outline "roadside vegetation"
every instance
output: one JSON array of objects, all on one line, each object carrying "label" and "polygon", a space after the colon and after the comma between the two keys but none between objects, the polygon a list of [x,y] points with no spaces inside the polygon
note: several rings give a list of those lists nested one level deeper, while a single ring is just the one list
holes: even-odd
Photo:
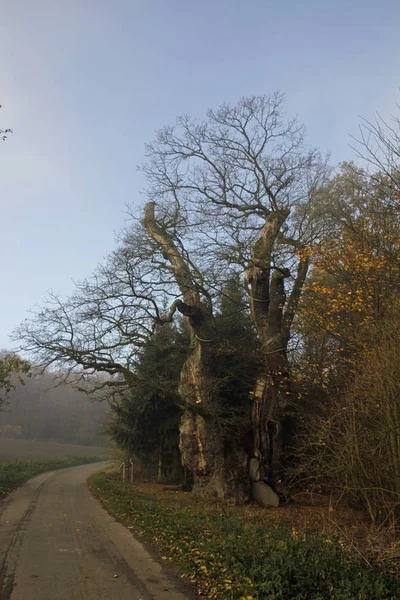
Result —
[{"label": "roadside vegetation", "polygon": [[105,460],[105,457],[86,456],[70,456],[70,457],[47,459],[25,460],[17,460],[4,463],[0,463],[0,499],[5,497],[9,493],[18,485],[20,485],[28,479],[43,472],[97,462]]},{"label": "roadside vegetation", "polygon": [[366,564],[366,556],[362,557],[332,535],[321,536],[309,529],[301,530],[282,518],[277,510],[257,510],[256,506],[233,507],[222,503],[206,503],[171,486],[123,483],[117,474],[101,472],[91,477],[90,484],[93,493],[100,499],[107,510],[139,537],[152,543],[162,552],[162,560],[173,561],[183,569],[184,575],[197,584],[198,591],[210,598],[225,600],[394,600],[400,597],[400,581],[376,566]]}]

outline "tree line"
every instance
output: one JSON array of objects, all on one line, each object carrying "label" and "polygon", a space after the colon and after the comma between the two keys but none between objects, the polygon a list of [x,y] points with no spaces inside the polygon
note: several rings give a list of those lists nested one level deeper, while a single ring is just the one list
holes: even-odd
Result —
[{"label": "tree line", "polygon": [[345,499],[362,505],[373,519],[397,510],[400,488],[399,372],[398,339],[400,120],[363,122],[354,145],[360,161],[333,168],[321,153],[307,145],[303,126],[285,114],[283,95],[249,97],[208,111],[203,122],[185,116],[157,132],[155,140],[146,146],[142,172],[146,180],[144,206],[133,205],[117,246],[90,278],[77,284],[73,294],[65,300],[53,295],[14,334],[34,362],[57,369],[63,378],[109,401],[113,412],[107,428],[115,441],[163,476],[188,478],[196,494],[240,501],[249,498],[254,483],[287,498],[294,489],[335,489]]},{"label": "tree line", "polygon": [[101,446],[105,444],[104,425],[108,411],[108,403],[89,402],[86,394],[76,390],[72,385],[56,386],[56,375],[52,373],[42,373],[41,369],[29,366],[29,377],[23,376],[23,386],[14,375],[13,379],[14,389],[10,389],[7,395],[7,400],[0,411],[0,438],[10,438],[58,442],[63,443]]}]

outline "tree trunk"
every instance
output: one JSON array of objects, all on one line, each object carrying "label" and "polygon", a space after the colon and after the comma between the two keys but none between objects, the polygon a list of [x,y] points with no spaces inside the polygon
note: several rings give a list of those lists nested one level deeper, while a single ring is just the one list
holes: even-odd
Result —
[{"label": "tree trunk", "polygon": [[200,288],[193,275],[189,263],[182,255],[168,231],[156,221],[154,213],[155,203],[148,203],[145,210],[144,227],[159,246],[165,258],[170,262],[176,281],[184,300],[179,299],[174,302],[167,317],[159,322],[170,322],[176,309],[183,315],[190,335],[191,352],[182,369],[180,378],[179,393],[186,407],[180,423],[180,447],[182,466],[193,472],[193,492],[205,497],[224,499],[230,498],[239,499],[244,498],[243,485],[243,469],[237,465],[232,466],[230,460],[226,460],[223,435],[218,421],[216,396],[218,392],[215,375],[217,335],[210,302],[204,302],[200,294],[206,295],[205,290]]},{"label": "tree trunk", "polygon": [[252,421],[254,429],[254,454],[259,462],[261,479],[273,488],[276,492],[281,492],[282,466],[282,460],[285,448],[286,426],[286,414],[290,392],[290,384],[288,373],[286,350],[281,351],[277,348],[276,353],[265,359],[265,375],[259,382],[254,397],[254,401],[252,409]]},{"label": "tree trunk", "polygon": [[179,392],[187,407],[182,417],[180,427],[180,448],[182,465],[193,472],[193,492],[203,497],[233,500],[239,503],[248,497],[245,455],[238,451],[237,456],[227,454],[221,426],[216,413],[216,399],[218,388],[215,376],[216,352],[216,343],[213,317],[205,314],[201,323],[190,317],[186,317],[192,338],[192,351],[185,363],[181,372]]},{"label": "tree trunk", "polygon": [[290,395],[290,384],[287,351],[291,325],[308,268],[308,260],[299,258],[298,270],[288,302],[285,291],[285,279],[291,275],[289,269],[272,267],[273,250],[278,238],[280,229],[288,215],[288,211],[272,213],[266,218],[265,225],[253,247],[252,258],[246,272],[246,281],[249,289],[251,314],[259,337],[264,364],[264,375],[258,382],[254,394],[254,400],[252,408],[252,420],[254,431],[254,457],[258,460],[261,479],[276,491],[281,491],[282,463],[286,433],[286,416]]}]

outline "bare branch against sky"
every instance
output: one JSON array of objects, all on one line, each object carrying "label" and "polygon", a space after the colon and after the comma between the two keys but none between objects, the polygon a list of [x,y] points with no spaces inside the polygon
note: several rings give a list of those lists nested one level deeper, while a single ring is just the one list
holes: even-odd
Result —
[{"label": "bare branch against sky", "polygon": [[0,129],[12,128],[14,132],[0,147],[0,206],[3,265],[3,292],[0,299],[0,347],[11,347],[8,336],[35,303],[39,303],[49,289],[65,298],[73,289],[72,279],[84,279],[114,246],[114,232],[124,226],[126,204],[139,203],[143,180],[135,166],[143,161],[145,143],[154,138],[154,131],[186,112],[202,120],[207,109],[254,94],[286,93],[286,110],[307,126],[307,143],[332,153],[333,164],[353,157],[348,134],[356,134],[360,116],[372,121],[376,110],[387,120],[398,96],[400,57],[398,38],[400,10],[397,0],[324,3],[312,0],[303,4],[293,0],[283,3],[255,0],[251,3],[207,0],[201,3],[155,0],[121,0],[114,5],[104,0],[57,0],[12,0],[0,8],[0,48],[2,59]]}]

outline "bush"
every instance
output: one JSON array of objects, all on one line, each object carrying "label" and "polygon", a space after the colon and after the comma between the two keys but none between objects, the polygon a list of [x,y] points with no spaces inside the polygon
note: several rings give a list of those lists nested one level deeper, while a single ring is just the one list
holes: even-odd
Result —
[{"label": "bush", "polygon": [[294,480],[305,480],[307,484],[329,492],[349,505],[368,514],[372,524],[378,526],[384,523],[387,529],[391,524],[394,533],[398,533],[400,518],[400,306],[393,306],[380,322],[371,324],[358,335],[360,352],[345,385],[328,399],[324,397],[319,410],[309,415],[296,442],[295,448],[300,461],[294,473]]}]

